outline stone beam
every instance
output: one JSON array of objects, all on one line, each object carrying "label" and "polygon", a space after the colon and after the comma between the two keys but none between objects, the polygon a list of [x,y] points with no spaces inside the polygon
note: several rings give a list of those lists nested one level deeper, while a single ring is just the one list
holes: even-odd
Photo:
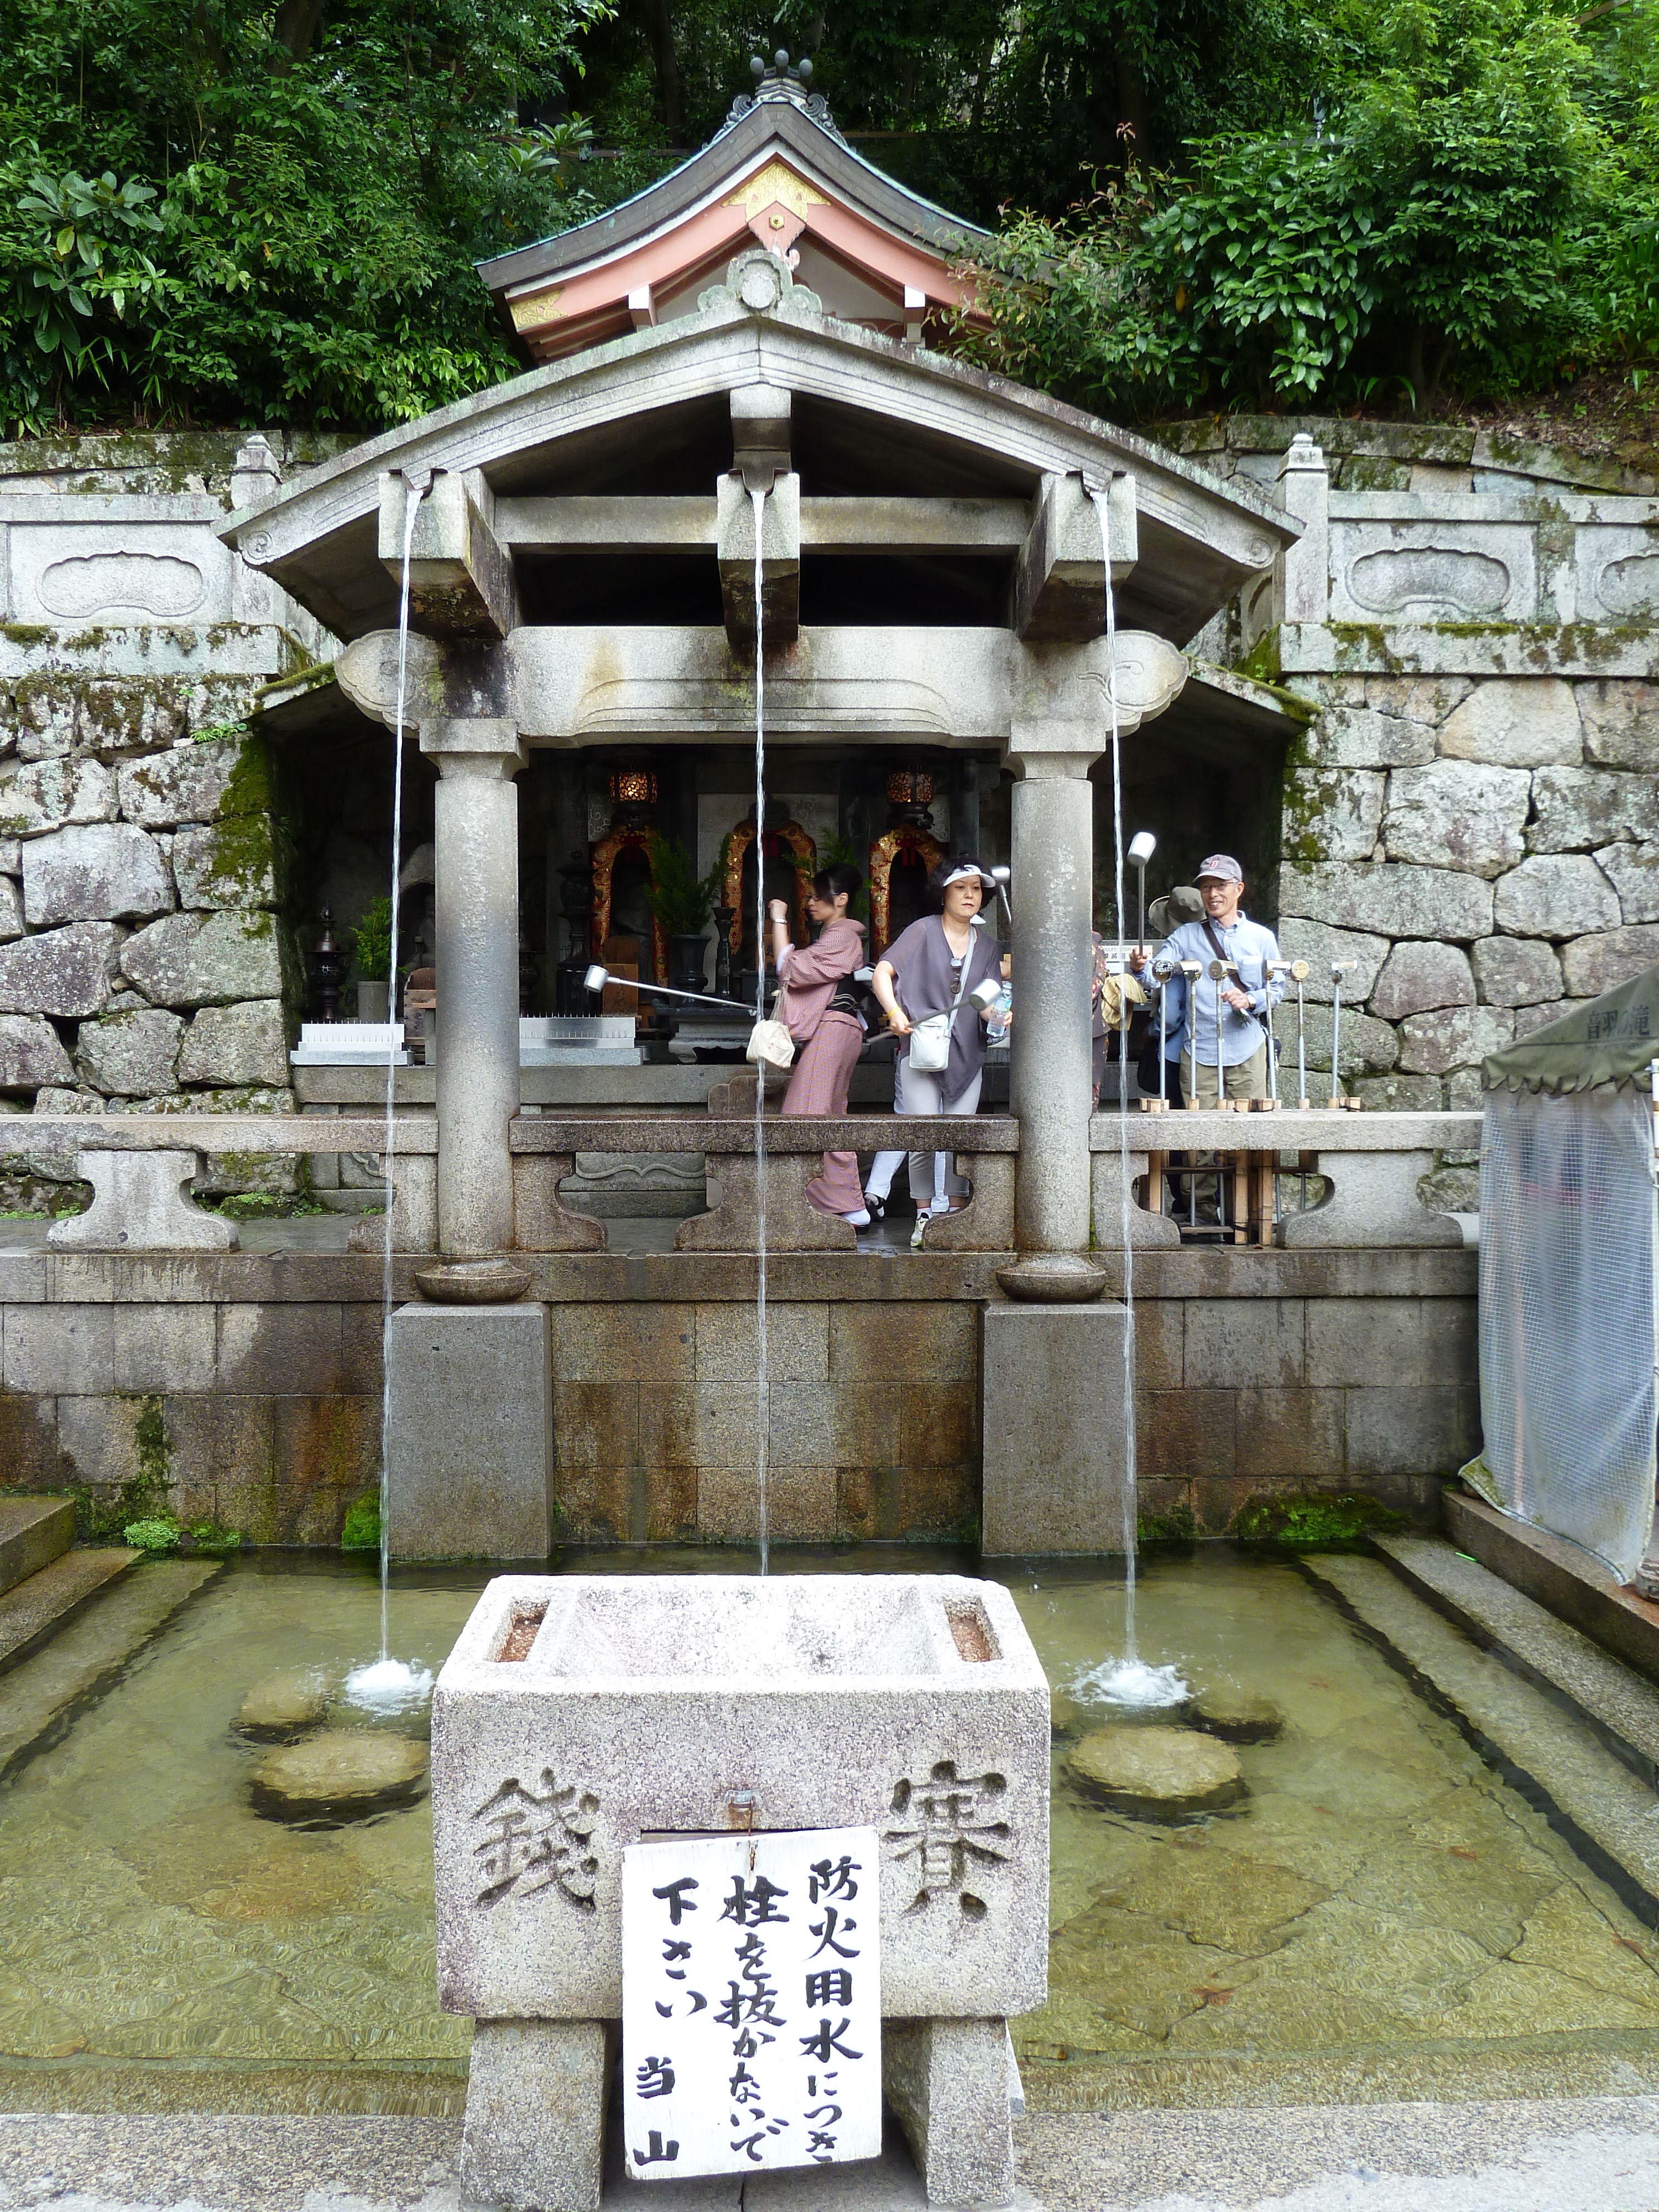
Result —
[{"label": "stone beam", "polygon": [[[842,741],[978,749],[1008,744],[1014,732],[1042,732],[1042,750],[1103,746],[1108,720],[1106,641],[1027,646],[1000,628],[804,627],[793,648],[767,670],[768,738],[784,744]],[[531,744],[745,742],[752,736],[751,673],[720,629],[644,626],[521,627],[505,646],[479,653],[410,639],[405,718],[432,750],[441,723],[477,718],[505,717]],[[1127,733],[1164,711],[1183,685],[1188,666],[1180,651],[1153,633],[1127,630],[1116,639],[1120,727]],[[351,642],[334,663],[339,685],[362,711],[390,726],[395,713],[397,635],[381,630]]]},{"label": "stone beam", "polygon": [[[1044,475],[1034,500],[1029,529],[1019,552],[1012,592],[1012,628],[1018,636],[1033,643],[1097,637],[1104,629],[1104,562],[1100,517],[1079,474]],[[1131,572],[1137,556],[1135,487],[1132,477],[1118,474],[1105,489],[1112,550],[1112,578],[1116,584]]]},{"label": "stone beam", "polygon": [[792,466],[792,401],[787,388],[761,381],[736,386],[729,393],[735,471],[743,477],[746,487],[763,489],[777,475],[788,473]]},{"label": "stone beam", "polygon": [[[444,639],[500,639],[508,635],[516,621],[516,592],[511,552],[501,543],[494,526],[494,495],[480,471],[436,471],[416,515],[410,567],[410,626],[426,635]],[[409,481],[394,471],[380,477],[377,552],[384,566],[400,588]]]},{"label": "stone beam", "polygon": [[[799,478],[792,472],[775,475],[762,505],[761,583],[763,629],[767,650],[794,643],[799,634],[800,537]],[[727,637],[732,651],[741,658],[752,657],[755,632],[755,586],[756,520],[753,499],[743,477],[734,472],[719,479],[717,556]]]},{"label": "stone beam", "polygon": [[[904,552],[932,556],[958,554],[1013,555],[1024,547],[1031,526],[1030,508],[1023,500],[1000,499],[805,495],[799,500],[800,549],[834,556]],[[581,551],[605,554],[714,551],[719,542],[719,499],[715,496],[642,495],[503,498],[495,502],[495,532],[501,544],[516,551],[551,554]]]}]

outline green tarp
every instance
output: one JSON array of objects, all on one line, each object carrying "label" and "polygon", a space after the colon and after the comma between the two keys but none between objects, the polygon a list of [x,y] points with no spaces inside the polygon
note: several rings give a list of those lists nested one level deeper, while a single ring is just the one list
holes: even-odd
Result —
[{"label": "green tarp", "polygon": [[1562,1094],[1606,1086],[1647,1089],[1651,1082],[1650,1066],[1659,1053],[1659,967],[1653,967],[1596,1000],[1577,1006],[1556,1021],[1482,1060],[1483,1088]]}]

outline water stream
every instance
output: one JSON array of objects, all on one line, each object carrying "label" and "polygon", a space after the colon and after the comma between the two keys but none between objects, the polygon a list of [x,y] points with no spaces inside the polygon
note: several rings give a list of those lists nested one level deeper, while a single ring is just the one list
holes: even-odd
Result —
[{"label": "water stream", "polygon": [[[1139,1658],[1136,1618],[1138,1493],[1135,1316],[1132,1224],[1133,1200],[1129,1172],[1129,1117],[1127,1085],[1129,1007],[1127,994],[1120,999],[1118,1084],[1120,1226],[1125,1316],[1122,1340],[1124,1445],[1121,1520],[1125,1565],[1125,1650],[1121,1661],[1105,1662],[1088,1674],[1086,1689],[1114,1704],[1139,1706],[1176,1705],[1190,1694],[1176,1668],[1148,1666]],[[1112,774],[1115,910],[1119,940],[1127,944],[1121,734],[1117,683],[1115,615],[1107,495],[1088,487],[1100,528],[1103,561],[1108,691]]]},{"label": "water stream", "polygon": [[[757,1206],[757,1500],[760,1575],[768,1575],[769,1561],[768,1490],[769,1435],[769,1386],[767,1314],[767,1194],[764,1120],[765,1060],[756,1062],[754,1129]],[[766,945],[766,905],[764,859],[765,773],[763,639],[763,534],[766,488],[750,487],[755,538],[753,585],[755,628],[756,939],[757,965],[755,1019],[757,1025],[765,1018]]]},{"label": "water stream", "polygon": [[431,471],[404,472],[405,499],[398,623],[398,672],[393,728],[393,800],[390,896],[388,1038],[384,1115],[385,1202],[382,1282],[382,1386],[380,1493],[380,1655],[377,1662],[353,1671],[345,1686],[348,1698],[359,1704],[394,1708],[422,1700],[431,1684],[429,1671],[394,1659],[390,1656],[388,1620],[389,1554],[389,1472],[392,1396],[391,1328],[393,1295],[395,1158],[396,997],[399,954],[404,752],[412,541],[420,505],[431,484]]}]

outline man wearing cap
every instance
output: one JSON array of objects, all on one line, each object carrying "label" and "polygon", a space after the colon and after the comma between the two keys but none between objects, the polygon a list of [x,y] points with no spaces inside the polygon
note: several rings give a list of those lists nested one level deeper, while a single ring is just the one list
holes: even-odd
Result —
[{"label": "man wearing cap", "polygon": [[[1158,957],[1180,963],[1199,963],[1200,974],[1191,985],[1177,973],[1160,987],[1169,994],[1168,1025],[1170,1046],[1179,1042],[1181,1082],[1188,1100],[1213,1107],[1223,1096],[1231,1100],[1269,1097],[1266,1030],[1261,1018],[1284,996],[1284,977],[1272,975],[1268,964],[1281,958],[1274,933],[1241,913],[1244,884],[1241,865],[1231,855],[1218,853],[1203,860],[1196,883],[1205,909],[1202,919],[1181,923],[1167,938]],[[1148,955],[1136,949],[1130,964],[1139,974],[1150,965]],[[1229,969],[1219,980],[1211,978],[1210,967],[1218,961]]]}]

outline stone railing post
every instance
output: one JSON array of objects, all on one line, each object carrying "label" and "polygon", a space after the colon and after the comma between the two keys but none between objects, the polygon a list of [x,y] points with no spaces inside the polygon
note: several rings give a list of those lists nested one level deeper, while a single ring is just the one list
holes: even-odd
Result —
[{"label": "stone railing post", "polygon": [[1012,1027],[1011,1109],[1022,1130],[1013,1227],[1022,1263],[1056,1255],[1086,1255],[1090,1243],[1091,992],[1092,895],[1092,795],[1087,770],[1102,749],[1100,728],[1071,722],[1015,726],[1007,756],[1018,777],[1012,796],[1012,901],[1015,1018]]},{"label": "stone railing post", "polygon": [[526,758],[514,723],[482,717],[422,724],[421,747],[441,771],[434,799],[434,898],[441,1030],[435,1085],[439,1132],[437,1220],[439,1249],[446,1256],[479,1257],[507,1251],[514,1243],[514,1187],[508,1129],[520,1105],[518,938],[519,826],[515,777]]}]

